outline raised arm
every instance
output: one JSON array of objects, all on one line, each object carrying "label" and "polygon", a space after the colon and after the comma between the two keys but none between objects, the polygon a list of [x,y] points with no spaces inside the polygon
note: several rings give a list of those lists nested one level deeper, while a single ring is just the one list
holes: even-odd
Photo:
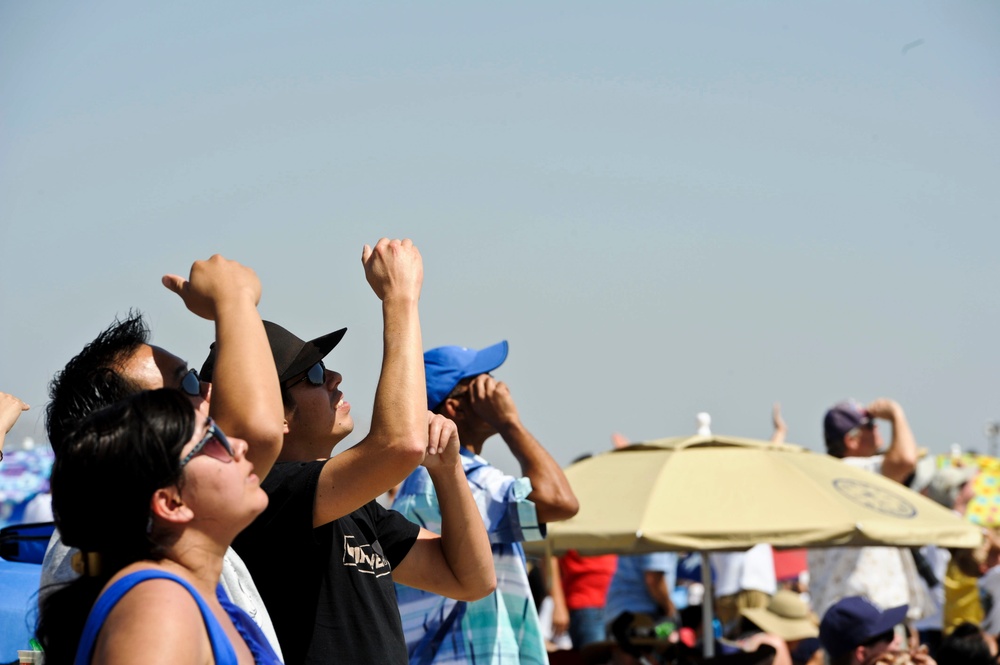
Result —
[{"label": "raised arm", "polygon": [[383,358],[380,377],[376,391],[370,432],[360,443],[330,459],[320,475],[313,522],[318,526],[345,515],[374,499],[406,478],[422,462],[428,440],[426,394],[418,304],[423,272],[420,253],[410,240],[390,240],[383,238],[372,248],[365,244],[362,259],[368,283],[382,302],[383,322]]},{"label": "raised arm", "polygon": [[6,393],[0,392],[0,459],[2,459],[5,436],[12,428],[23,411],[27,411],[30,407],[20,399],[10,394]]},{"label": "raised arm", "polygon": [[422,528],[417,541],[393,572],[394,580],[402,584],[459,600],[477,600],[492,592],[497,585],[490,542],[482,518],[468,485],[459,454],[460,446],[457,429],[452,421],[442,416],[427,412],[429,442],[423,463],[434,485],[441,512],[441,536]]},{"label": "raised arm", "polygon": [[544,523],[565,520],[575,515],[579,509],[579,504],[562,470],[552,457],[523,425],[508,387],[487,374],[481,374],[469,384],[469,397],[471,408],[485,421],[499,433],[521,466],[522,474],[531,480],[532,490],[528,497],[535,505],[538,521]]},{"label": "raised arm", "polygon": [[780,404],[776,402],[772,407],[772,419],[773,431],[770,440],[773,443],[784,443],[787,431],[787,426],[782,416]]},{"label": "raised arm", "polygon": [[885,453],[882,466],[882,475],[902,483],[915,471],[917,459],[917,445],[902,407],[892,399],[879,398],[868,405],[867,410],[870,417],[888,420],[892,425],[892,440]]},{"label": "raised arm", "polygon": [[216,355],[211,394],[210,413],[223,431],[248,442],[249,446],[247,456],[254,465],[256,474],[263,479],[269,472],[281,449],[283,434],[283,410],[275,365],[257,306],[261,293],[260,281],[253,270],[236,262],[214,254],[209,260],[194,262],[188,281],[174,274],[163,277],[164,285],[179,295],[190,311],[215,323],[216,339],[215,343]]}]

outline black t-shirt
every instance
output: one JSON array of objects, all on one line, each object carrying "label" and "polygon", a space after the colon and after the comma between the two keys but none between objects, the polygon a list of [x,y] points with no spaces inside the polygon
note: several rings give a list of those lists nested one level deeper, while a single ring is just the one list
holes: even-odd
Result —
[{"label": "black t-shirt", "polygon": [[395,511],[384,509],[374,500],[349,515],[314,529],[312,523],[316,488],[325,461],[276,463],[262,485],[269,497],[269,506],[232,544],[246,564],[262,596],[277,633],[286,664],[313,663],[364,663],[408,663],[391,570],[404,558],[417,538],[420,528]]}]

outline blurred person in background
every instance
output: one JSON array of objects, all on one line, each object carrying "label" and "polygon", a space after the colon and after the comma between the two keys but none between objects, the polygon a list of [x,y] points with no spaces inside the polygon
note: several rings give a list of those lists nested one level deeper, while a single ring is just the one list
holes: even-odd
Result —
[{"label": "blurred person in background", "polygon": [[3,451],[6,434],[12,429],[22,412],[29,410],[30,406],[11,394],[0,392],[0,463],[3,459]]},{"label": "blurred person in background", "polygon": [[[837,547],[808,550],[809,590],[812,607],[818,616],[823,616],[828,608],[840,599],[849,596],[864,595],[883,607],[907,606],[911,620],[917,620],[933,611],[933,602],[919,575],[910,549],[887,547]],[[915,471],[918,453],[915,440],[902,407],[893,400],[880,397],[866,406],[852,400],[840,402],[827,411],[823,421],[824,437],[828,453],[848,464],[905,484]],[[892,426],[891,443],[884,449],[878,421],[888,421]]]},{"label": "blurred person in background", "polygon": [[974,623],[964,622],[954,627],[953,631],[942,641],[935,658],[939,665],[995,665],[998,661],[998,644],[995,636],[983,630]]}]

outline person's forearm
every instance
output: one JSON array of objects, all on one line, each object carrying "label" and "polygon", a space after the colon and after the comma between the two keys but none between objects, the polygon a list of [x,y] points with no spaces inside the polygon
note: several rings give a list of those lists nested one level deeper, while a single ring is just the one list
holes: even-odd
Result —
[{"label": "person's forearm", "polygon": [[645,580],[647,591],[656,604],[662,608],[665,616],[671,617],[675,615],[675,609],[667,585],[666,577],[665,573],[657,571],[647,571],[645,574]]},{"label": "person's forearm", "polygon": [[219,305],[216,317],[216,359],[214,369],[210,411],[222,430],[231,435],[246,440],[249,445],[247,456],[254,465],[256,474],[262,478],[266,476],[280,452],[283,436],[283,410],[274,359],[255,303],[250,295],[240,294],[231,301]]},{"label": "person's forearm", "polygon": [[916,467],[917,457],[917,447],[916,442],[905,415],[901,408],[896,408],[893,415],[892,424],[893,431],[891,443],[885,454],[883,461],[883,475],[903,483],[912,474]]},{"label": "person's forearm", "polygon": [[550,582],[548,591],[553,603],[553,612],[552,619],[553,631],[558,634],[567,631],[569,627],[569,610],[561,581],[561,576],[558,557],[554,556],[549,556],[550,561],[549,570],[549,578]]},{"label": "person's forearm", "polygon": [[523,475],[529,478],[532,484],[532,491],[528,498],[534,503],[539,522],[544,523],[564,520],[574,516],[579,511],[579,504],[561,468],[534,436],[519,423],[514,423],[500,429],[500,434],[519,463]]},{"label": "person's forearm", "polygon": [[402,298],[383,301],[384,332],[383,337],[383,360],[374,402],[371,430],[364,443],[374,445],[407,454],[387,456],[384,461],[386,465],[384,481],[387,489],[406,478],[420,462],[427,445],[427,423],[426,390],[422,351],[422,344],[417,301]]},{"label": "person's forearm", "polygon": [[494,563],[490,542],[482,519],[461,466],[457,465],[453,468],[429,470],[438,499],[441,515],[441,534],[440,544],[444,558],[455,579],[456,595],[448,595],[459,600],[476,600],[485,596],[495,588],[496,582]]}]

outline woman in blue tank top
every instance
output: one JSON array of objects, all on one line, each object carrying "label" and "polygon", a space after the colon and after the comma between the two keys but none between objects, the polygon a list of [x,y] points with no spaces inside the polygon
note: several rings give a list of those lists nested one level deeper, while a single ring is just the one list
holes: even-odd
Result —
[{"label": "woman in blue tank top", "polygon": [[52,499],[56,522],[65,544],[81,549],[72,562],[80,577],[49,595],[42,605],[37,632],[48,663],[163,662],[226,665],[280,663],[254,622],[241,610],[231,605],[218,587],[225,551],[237,534],[265,509],[268,500],[246,456],[247,443],[240,439],[228,439],[209,417],[196,413],[189,400],[175,390],[145,391],[87,417],[66,440],[52,470]]}]

